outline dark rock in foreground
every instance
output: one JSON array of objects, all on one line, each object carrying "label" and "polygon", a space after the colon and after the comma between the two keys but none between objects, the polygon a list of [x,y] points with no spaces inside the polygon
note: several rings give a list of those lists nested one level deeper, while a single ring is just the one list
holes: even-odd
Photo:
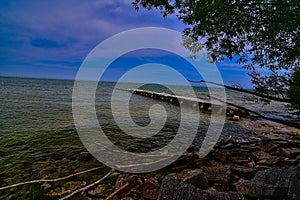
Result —
[{"label": "dark rock in foreground", "polygon": [[249,180],[245,180],[241,179],[240,181],[236,183],[236,187],[237,191],[241,193],[247,197],[264,198],[281,199],[286,199],[289,187],[289,182],[293,171],[293,167],[275,167],[270,169],[269,169],[257,172],[257,173],[253,179]]},{"label": "dark rock in foreground", "polygon": [[170,176],[166,176],[162,183],[159,195],[158,200],[183,200],[181,199],[190,200],[212,200],[210,199],[219,200],[240,200],[244,199],[243,195],[239,193],[233,192],[218,192],[214,190],[203,190],[169,175]]},{"label": "dark rock in foreground", "polygon": [[296,167],[293,171],[291,175],[291,179],[290,181],[288,195],[288,199],[293,200],[300,200],[300,165],[297,166],[299,167]]}]

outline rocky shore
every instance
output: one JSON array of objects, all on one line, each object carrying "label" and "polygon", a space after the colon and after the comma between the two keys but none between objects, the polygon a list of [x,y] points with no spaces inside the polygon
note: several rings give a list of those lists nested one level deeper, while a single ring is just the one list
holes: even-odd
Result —
[{"label": "rocky shore", "polygon": [[[200,159],[194,156],[194,152],[190,152],[183,155],[185,162],[178,162],[174,165],[169,166],[167,172],[148,175],[130,174],[121,174],[117,176],[114,187],[117,192],[109,198],[114,199],[130,200],[135,199],[155,200],[153,199],[165,200],[170,199],[174,200],[185,199],[193,200],[202,199],[300,199],[300,130],[271,122],[255,120],[254,122],[249,120],[243,123],[255,132],[255,135],[249,135],[249,139],[227,136],[220,139],[212,152],[204,158]],[[105,199],[104,185],[100,185],[87,193],[86,199]]]},{"label": "rocky shore", "polygon": [[[210,153],[203,158],[199,158],[197,154],[197,143],[201,142],[201,138],[194,141],[194,145],[189,148],[186,153],[179,158],[176,162],[158,171],[142,174],[130,174],[115,172],[99,184],[73,196],[71,199],[79,200],[80,199],[97,200],[101,199],[110,200],[156,200],[178,200],[185,199],[189,200],[208,199],[251,199],[288,199],[293,200],[300,199],[300,130],[295,128],[265,120],[249,119],[244,118],[240,121],[234,121],[229,117],[223,129],[224,130],[218,142]],[[75,190],[85,187],[100,178],[111,169],[103,166],[101,171],[81,175],[72,179],[63,182],[51,183],[45,183],[34,185],[36,191],[40,191],[39,197],[43,199],[59,199],[71,193]],[[83,152],[78,155],[80,160],[90,166],[99,165],[98,161],[92,157],[90,153]]]}]

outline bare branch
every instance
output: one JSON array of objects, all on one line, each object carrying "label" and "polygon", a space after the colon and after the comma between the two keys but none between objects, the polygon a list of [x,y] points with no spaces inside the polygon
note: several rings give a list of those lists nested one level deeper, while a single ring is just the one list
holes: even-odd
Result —
[{"label": "bare branch", "polygon": [[0,188],[0,192],[2,190],[9,189],[15,187],[24,185],[29,184],[37,183],[42,182],[56,182],[68,179],[73,177],[76,176],[93,171],[98,170],[104,167],[97,167],[95,168],[94,168],[87,170],[75,173],[76,174],[73,174],[63,177],[55,179],[45,179],[35,180],[24,182],[19,183],[3,187]]},{"label": "bare branch", "polygon": [[116,190],[108,196],[105,200],[109,200],[113,198],[117,193],[124,189],[128,186],[129,186],[129,185],[128,181],[126,184]]},{"label": "bare branch", "polygon": [[64,200],[68,199],[76,194],[87,190],[97,185],[107,178],[108,177],[114,172],[114,169],[111,169],[107,174],[100,179],[91,184],[88,185],[84,187],[74,191],[68,195],[64,197],[60,198],[60,200]]},{"label": "bare branch", "polygon": [[217,83],[209,81],[201,80],[197,81],[193,80],[189,80],[188,78],[188,81],[193,82],[202,82],[211,84],[221,86],[226,88],[227,89],[233,90],[246,93],[250,94],[264,98],[265,98],[276,101],[288,103],[290,103],[293,101],[290,99],[285,99],[272,96],[270,96],[254,92],[240,88],[233,87]]}]

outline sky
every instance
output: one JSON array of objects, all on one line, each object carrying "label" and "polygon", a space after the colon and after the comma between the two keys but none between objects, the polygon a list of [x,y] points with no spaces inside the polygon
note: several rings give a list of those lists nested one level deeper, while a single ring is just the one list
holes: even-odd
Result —
[{"label": "sky", "polygon": [[[135,28],[152,27],[162,27],[181,32],[186,27],[173,14],[164,19],[158,10],[150,10],[140,9],[137,13],[131,4],[131,0],[51,0],[17,0],[13,1],[9,0],[1,0],[0,5],[0,76],[32,77],[37,78],[71,79],[75,78],[79,68],[86,57],[98,44],[110,37],[121,32]],[[220,71],[225,84],[238,83],[245,88],[251,87],[250,80],[241,66],[233,61],[225,60],[223,63],[215,63]]]}]

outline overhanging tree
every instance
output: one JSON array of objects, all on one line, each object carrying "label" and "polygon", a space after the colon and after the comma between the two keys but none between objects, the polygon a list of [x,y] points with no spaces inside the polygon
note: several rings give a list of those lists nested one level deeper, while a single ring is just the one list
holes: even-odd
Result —
[{"label": "overhanging tree", "polygon": [[300,38],[299,34],[300,26],[300,5],[299,0],[236,0],[234,1],[214,0],[135,0],[133,4],[137,11],[141,7],[148,9],[159,9],[164,17],[174,13],[187,27],[183,30],[184,35],[194,38],[207,51],[209,56],[215,61],[222,61],[226,56],[230,59],[237,55],[238,59],[237,62],[244,64],[244,68],[248,69],[255,89],[259,92],[269,95],[286,97],[286,93],[292,81],[292,75],[299,67],[300,48],[299,43]]},{"label": "overhanging tree", "polygon": [[300,69],[298,69],[293,73],[291,81],[290,86],[287,93],[288,97],[293,100],[293,101],[290,106],[292,109],[297,110],[296,113],[297,114],[300,116]]}]

